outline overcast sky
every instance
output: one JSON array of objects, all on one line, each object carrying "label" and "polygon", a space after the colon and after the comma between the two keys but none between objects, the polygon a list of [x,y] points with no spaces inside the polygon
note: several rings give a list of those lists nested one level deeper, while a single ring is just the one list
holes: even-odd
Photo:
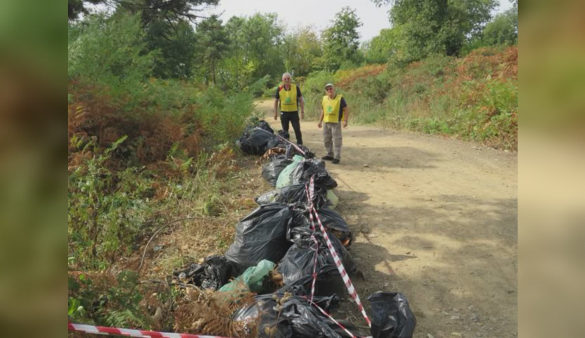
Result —
[{"label": "overcast sky", "polygon": [[[366,41],[379,34],[381,29],[390,27],[388,12],[389,6],[376,7],[372,1],[368,0],[295,0],[289,1],[245,0],[220,0],[218,6],[208,8],[204,14],[219,14],[223,13],[220,17],[224,23],[232,16],[251,16],[257,13],[276,13],[280,23],[286,25],[288,32],[293,31],[302,26],[311,26],[315,31],[319,32],[327,27],[331,26],[334,15],[346,6],[355,10],[362,23],[358,30],[362,42]],[[510,0],[498,0],[500,4],[496,11],[501,12],[511,7]]]}]

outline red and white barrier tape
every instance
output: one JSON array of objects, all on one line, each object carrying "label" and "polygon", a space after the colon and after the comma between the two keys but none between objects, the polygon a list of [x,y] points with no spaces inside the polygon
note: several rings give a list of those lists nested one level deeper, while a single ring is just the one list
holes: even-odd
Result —
[{"label": "red and white barrier tape", "polygon": [[[314,252],[314,263],[312,277],[311,293],[310,302],[313,302],[314,297],[315,287],[317,276],[316,268],[317,268],[319,249],[319,244],[317,240],[314,235],[315,231],[315,224],[312,213],[309,213],[311,224],[311,229],[312,231],[311,238],[315,246]],[[305,185],[305,190],[308,198],[308,202],[311,207],[313,204],[313,192],[309,192],[307,185]]]},{"label": "red and white barrier tape", "polygon": [[[324,227],[312,202],[312,198],[309,201],[309,212],[314,214],[321,231],[338,270],[347,289],[351,297],[353,298],[366,321],[369,327],[371,328],[371,322],[365,311],[358,294],[345,269],[337,253],[330,240]],[[312,176],[309,185],[309,197],[313,196],[314,188],[314,176]],[[313,289],[311,292],[313,293]]]},{"label": "red and white barrier tape", "polygon": [[96,326],[84,324],[80,324],[68,323],[68,330],[73,331],[103,335],[118,335],[134,337],[142,337],[187,338],[227,338],[225,337],[218,336],[200,335],[177,333],[161,332],[133,329]]}]

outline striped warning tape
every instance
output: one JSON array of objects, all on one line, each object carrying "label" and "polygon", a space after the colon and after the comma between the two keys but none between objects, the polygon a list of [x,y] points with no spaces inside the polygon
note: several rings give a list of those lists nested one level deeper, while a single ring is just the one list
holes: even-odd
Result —
[{"label": "striped warning tape", "polygon": [[198,335],[179,333],[160,332],[144,330],[121,328],[88,325],[86,324],[77,324],[68,322],[68,330],[73,331],[103,335],[118,335],[134,337],[142,337],[187,338],[225,338],[227,337],[203,335]]},{"label": "striped warning tape", "polygon": [[[351,297],[353,298],[366,321],[369,327],[371,328],[371,322],[365,311],[358,294],[341,261],[329,238],[325,229],[312,202],[312,199],[309,199],[309,213],[314,215],[316,219],[331,254],[338,270],[347,289]],[[314,176],[312,176],[310,180],[309,187],[309,197],[313,196],[314,186]],[[311,292],[313,293],[313,289]]]},{"label": "striped warning tape", "polygon": [[[314,244],[314,258],[313,271],[312,278],[311,293],[310,301],[313,302],[314,297],[315,287],[317,277],[317,273],[316,271],[318,259],[319,249],[319,244],[317,240],[314,235],[315,231],[315,224],[312,213],[309,213],[311,225],[312,235],[311,233],[311,238]],[[307,194],[308,198],[308,202],[311,207],[313,204],[313,198],[314,194],[308,190],[307,184],[305,186],[305,190]]]}]

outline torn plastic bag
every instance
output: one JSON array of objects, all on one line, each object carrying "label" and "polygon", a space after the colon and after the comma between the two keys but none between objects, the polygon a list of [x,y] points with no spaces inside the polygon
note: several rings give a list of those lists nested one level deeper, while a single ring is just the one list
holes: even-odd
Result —
[{"label": "torn plastic bag", "polygon": [[271,161],[263,165],[262,172],[262,176],[270,185],[275,186],[279,175],[283,169],[293,162],[293,160],[288,158],[284,155],[277,155],[272,158]]},{"label": "torn plastic bag", "polygon": [[371,329],[371,333],[374,338],[408,338],[413,336],[414,331],[416,324],[416,318],[410,309],[409,304],[405,296],[400,293],[379,291],[369,295],[368,300],[371,305],[371,318],[372,324]]},{"label": "torn plastic bag", "polygon": [[277,138],[273,133],[259,127],[254,127],[246,130],[240,138],[237,143],[242,151],[248,154],[260,155],[264,154],[266,150],[270,148],[269,143],[271,146],[274,142],[270,143]]},{"label": "torn plastic bag", "polygon": [[[316,245],[311,238],[311,229],[304,227],[296,227],[291,229],[288,236],[294,243],[289,249],[278,265],[277,270],[282,276],[285,285],[301,285],[310,291],[315,260],[315,251]],[[316,287],[315,291],[317,295],[329,295],[339,292],[344,292],[343,282],[335,263],[324,238],[320,232],[315,232],[314,236],[318,243],[317,265],[316,270],[317,276]],[[346,270],[349,274],[353,274],[357,270],[351,256],[338,239],[330,233],[328,233],[331,242],[338,256],[341,260]]]},{"label": "torn plastic bag", "polygon": [[280,203],[282,202],[279,202],[280,191],[281,190],[277,189],[276,190],[272,190],[262,194],[258,196],[254,199],[257,204],[260,205],[264,205],[274,203]]},{"label": "torn plastic bag", "polygon": [[318,208],[317,212],[322,223],[326,229],[334,234],[342,243],[345,247],[349,247],[353,239],[353,235],[348,226],[348,225],[341,215],[335,211],[327,207],[323,207],[319,209]]},{"label": "torn plastic bag", "polygon": [[[321,313],[317,308],[310,304],[306,296],[296,295],[288,292],[278,293],[256,296],[256,303],[238,310],[232,317],[233,321],[248,321],[258,320],[258,337],[347,337],[348,335],[330,319]],[[336,304],[338,300],[336,295],[329,297],[317,297],[313,300],[326,311],[330,311],[329,305]]]},{"label": "torn plastic bag", "polygon": [[234,241],[225,254],[226,258],[241,265],[246,268],[258,264],[261,260],[266,259],[276,263],[283,257],[291,243],[286,240],[286,234],[292,219],[292,214],[290,209],[287,205],[275,204],[262,205],[240,221],[236,226],[236,233]]},{"label": "torn plastic bag", "polygon": [[218,289],[223,285],[227,283],[230,278],[238,275],[241,269],[238,265],[226,259],[224,256],[215,255],[206,258],[202,264],[191,263],[186,269],[174,272],[173,275],[177,280],[183,283],[192,284],[205,289]]},{"label": "torn plastic bag", "polygon": [[[256,202],[261,205],[271,203],[278,203],[292,205],[299,207],[306,207],[308,199],[304,184],[299,184],[295,185],[291,185],[278,189],[267,192],[255,198]],[[315,187],[313,203],[316,208],[320,208],[327,204],[326,194],[327,194],[325,189],[321,187]]]},{"label": "torn plastic bag", "polygon": [[263,281],[269,276],[270,271],[274,268],[275,264],[268,260],[262,260],[256,265],[248,268],[239,276],[230,282],[222,286],[218,291],[225,292],[237,290],[248,291],[258,293],[265,293],[264,286],[267,284]]}]

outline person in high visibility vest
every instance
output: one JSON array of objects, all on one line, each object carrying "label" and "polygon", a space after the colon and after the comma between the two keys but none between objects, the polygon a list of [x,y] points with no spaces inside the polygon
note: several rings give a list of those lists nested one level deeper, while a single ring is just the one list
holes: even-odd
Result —
[{"label": "person in high visibility vest", "polygon": [[343,128],[346,128],[348,124],[348,109],[346,101],[341,94],[336,94],[332,83],[327,83],[325,86],[326,94],[322,100],[321,114],[318,124],[318,128],[323,128],[323,136],[324,144],[327,154],[321,158],[324,160],[331,160],[333,164],[339,164],[340,162],[342,139],[342,131],[341,127],[343,121]]},{"label": "person in high visibility vest", "polygon": [[299,87],[291,83],[291,73],[285,72],[282,76],[283,83],[278,87],[275,95],[274,110],[274,119],[278,120],[278,109],[280,105],[281,127],[288,135],[289,125],[289,121],[293,128],[298,146],[303,144],[298,111],[299,105],[301,109],[300,119],[304,119],[304,101]]}]

